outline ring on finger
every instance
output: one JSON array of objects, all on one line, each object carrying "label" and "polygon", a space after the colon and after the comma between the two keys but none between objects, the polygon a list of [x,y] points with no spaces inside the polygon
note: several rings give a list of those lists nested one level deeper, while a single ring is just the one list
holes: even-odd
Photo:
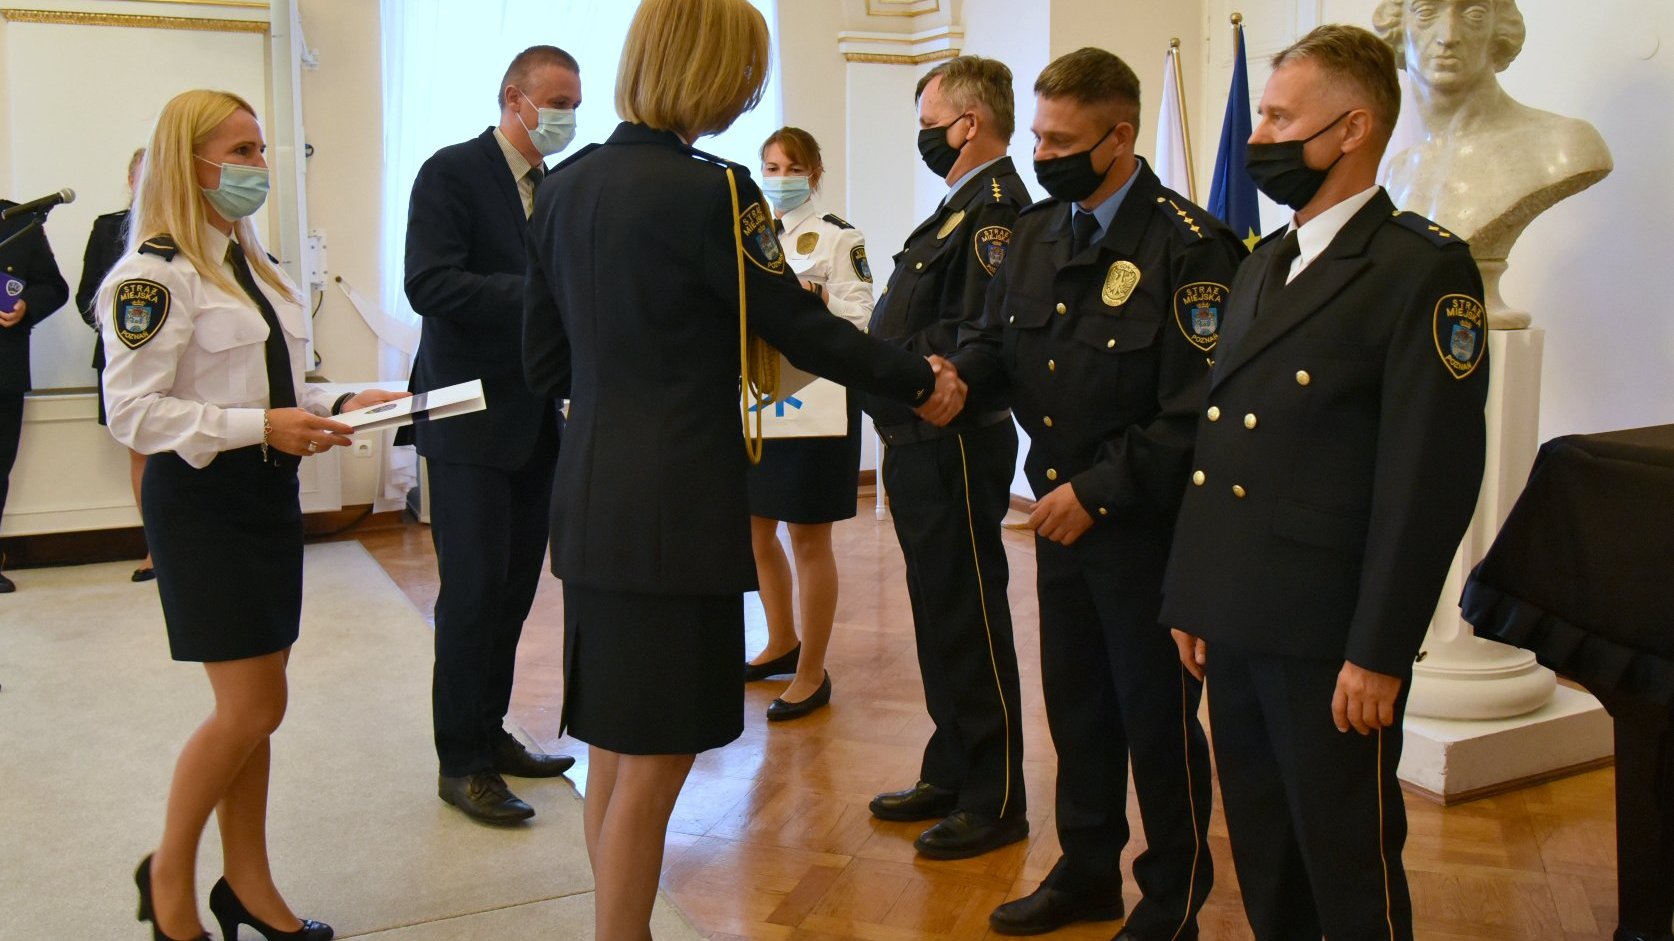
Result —
[{"label": "ring on finger", "polygon": [[318,451],[318,447],[317,443],[313,441],[309,441],[307,444],[307,449],[310,453],[314,453]]}]

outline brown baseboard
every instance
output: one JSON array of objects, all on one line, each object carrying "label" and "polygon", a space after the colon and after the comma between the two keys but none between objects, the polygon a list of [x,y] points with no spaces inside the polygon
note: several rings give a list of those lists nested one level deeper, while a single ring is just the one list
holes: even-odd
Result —
[{"label": "brown baseboard", "polygon": [[1448,807],[1535,786],[1600,768],[1612,766],[1615,759],[1612,755],[1535,775],[1448,795],[1415,785],[1403,780],[1400,785],[1403,791],[1423,798],[1433,803]]},{"label": "brown baseboard", "polygon": [[[146,553],[144,534],[140,526],[124,528],[11,537],[3,541],[4,568],[11,569],[86,564],[143,559]],[[403,525],[403,513],[399,511],[371,513],[371,504],[347,507],[341,510],[304,515],[304,528],[306,537],[317,539],[339,535],[351,528],[357,532]]]}]

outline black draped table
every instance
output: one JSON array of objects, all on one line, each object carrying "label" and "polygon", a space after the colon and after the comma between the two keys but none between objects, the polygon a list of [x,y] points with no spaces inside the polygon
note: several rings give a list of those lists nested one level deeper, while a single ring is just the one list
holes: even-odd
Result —
[{"label": "black draped table", "polygon": [[1615,721],[1619,921],[1615,941],[1671,941],[1674,907],[1674,635],[1674,424],[1552,440],[1542,446],[1526,487],[1486,557],[1467,581],[1462,600],[1463,613],[1479,635],[1533,651],[1543,665],[1579,682],[1600,699]]}]

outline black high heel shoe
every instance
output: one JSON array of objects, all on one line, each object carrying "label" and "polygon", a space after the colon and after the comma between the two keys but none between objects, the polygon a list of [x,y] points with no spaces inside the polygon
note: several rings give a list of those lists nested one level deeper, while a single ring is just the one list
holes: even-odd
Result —
[{"label": "black high heel shoe", "polygon": [[[152,922],[153,941],[174,941],[156,925],[151,896],[150,866],[153,854],[148,854],[141,862],[135,871],[135,880],[139,895],[139,900],[136,919],[141,922]],[[205,933],[191,941],[212,941],[211,936]]]},{"label": "black high heel shoe", "polygon": [[223,877],[213,886],[209,898],[209,908],[216,919],[227,941],[236,941],[239,924],[248,925],[261,934],[266,941],[330,941],[334,936],[334,930],[328,925],[308,919],[302,919],[300,929],[290,932],[284,932],[267,925],[250,914]]}]

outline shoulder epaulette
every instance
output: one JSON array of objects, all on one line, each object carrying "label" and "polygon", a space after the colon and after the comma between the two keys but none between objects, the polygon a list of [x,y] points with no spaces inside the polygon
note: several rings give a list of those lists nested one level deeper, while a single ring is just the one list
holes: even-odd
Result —
[{"label": "shoulder epaulette", "polygon": [[1437,246],[1460,245],[1466,244],[1458,236],[1422,215],[1413,212],[1397,210],[1392,217],[1396,223],[1424,237]]},{"label": "shoulder epaulette", "polygon": [[130,210],[118,210],[98,215],[97,219],[111,219],[121,217],[127,215]]},{"label": "shoulder epaulette", "polygon": [[724,168],[729,167],[744,169],[742,166],[724,158],[698,149],[688,145],[686,149],[689,154],[698,159]]},{"label": "shoulder epaulette", "polygon": [[138,253],[155,255],[162,258],[166,261],[172,261],[178,252],[178,248],[171,235],[163,234],[145,240],[137,249]]},{"label": "shoulder epaulette", "polygon": [[827,222],[841,229],[851,229],[855,228],[852,224],[833,213],[827,213],[822,218]]},{"label": "shoulder epaulette", "polygon": [[1056,207],[1062,204],[1060,200],[1050,197],[1046,197],[1041,200],[1024,207],[1019,214],[1019,218],[1040,211],[1048,210]]},{"label": "shoulder epaulette", "polygon": [[549,173],[557,172],[574,163],[583,157],[595,150],[601,145],[597,143],[592,143],[585,146],[580,150],[553,167]]},{"label": "shoulder epaulette", "polygon": [[1191,242],[1205,237],[1202,223],[1195,217],[1200,210],[1188,203],[1183,203],[1172,198],[1168,195],[1159,195],[1154,198],[1160,212],[1173,222]]}]

